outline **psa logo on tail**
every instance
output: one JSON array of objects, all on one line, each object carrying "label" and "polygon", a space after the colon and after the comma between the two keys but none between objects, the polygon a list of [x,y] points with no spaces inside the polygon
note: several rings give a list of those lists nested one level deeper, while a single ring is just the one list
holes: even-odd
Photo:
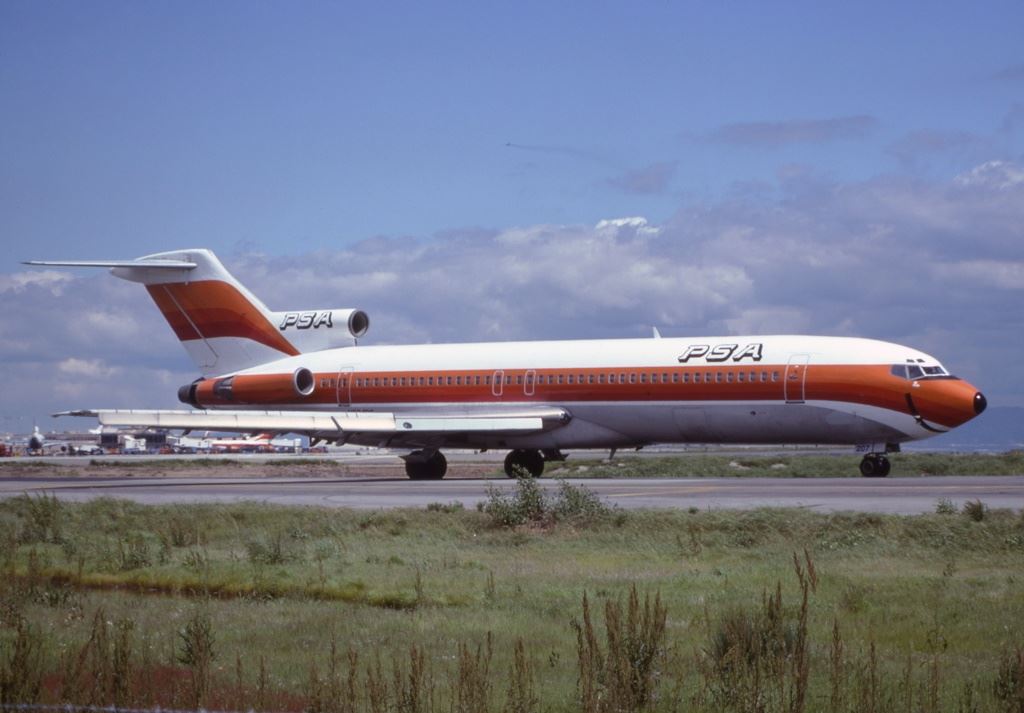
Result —
[{"label": "psa logo on tail", "polygon": [[294,327],[301,330],[310,329],[317,329],[323,326],[329,328],[333,328],[333,310],[326,311],[286,312],[279,325],[280,331],[285,331],[290,327]]}]

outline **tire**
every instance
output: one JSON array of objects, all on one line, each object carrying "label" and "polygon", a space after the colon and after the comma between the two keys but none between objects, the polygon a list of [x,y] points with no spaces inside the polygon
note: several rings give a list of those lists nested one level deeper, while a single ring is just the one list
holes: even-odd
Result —
[{"label": "tire", "polygon": [[879,465],[872,456],[865,456],[860,463],[860,471],[863,477],[878,477],[878,473]]},{"label": "tire", "polygon": [[412,480],[439,480],[443,478],[446,473],[447,467],[447,460],[440,451],[436,451],[424,460],[406,460],[405,465],[407,476]]},{"label": "tire", "polygon": [[533,478],[540,477],[543,473],[545,462],[542,454],[536,450],[517,449],[512,451],[506,456],[504,464],[504,470],[507,476],[511,478],[517,478],[517,469],[523,469]]}]

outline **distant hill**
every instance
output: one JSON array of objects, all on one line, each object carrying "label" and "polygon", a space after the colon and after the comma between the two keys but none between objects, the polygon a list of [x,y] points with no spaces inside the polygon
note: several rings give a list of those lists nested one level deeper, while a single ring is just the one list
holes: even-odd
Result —
[{"label": "distant hill", "polygon": [[1024,407],[990,407],[985,413],[948,434],[912,444],[908,444],[907,448],[911,450],[980,451],[1004,451],[1016,449],[1024,449]]}]

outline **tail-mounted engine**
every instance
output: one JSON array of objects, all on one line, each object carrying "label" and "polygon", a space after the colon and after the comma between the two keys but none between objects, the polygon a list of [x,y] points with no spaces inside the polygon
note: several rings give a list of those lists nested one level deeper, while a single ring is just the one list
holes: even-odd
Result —
[{"label": "tail-mounted engine", "polygon": [[272,313],[274,325],[283,337],[295,346],[299,352],[307,352],[352,345],[359,338],[367,333],[369,326],[369,317],[364,311],[357,309],[327,309],[316,310],[277,312]]},{"label": "tail-mounted engine", "polygon": [[198,408],[235,405],[283,405],[301,403],[313,394],[315,389],[315,377],[311,370],[305,367],[300,367],[290,374],[237,375],[219,378],[200,379],[180,388],[178,392],[179,400]]}]

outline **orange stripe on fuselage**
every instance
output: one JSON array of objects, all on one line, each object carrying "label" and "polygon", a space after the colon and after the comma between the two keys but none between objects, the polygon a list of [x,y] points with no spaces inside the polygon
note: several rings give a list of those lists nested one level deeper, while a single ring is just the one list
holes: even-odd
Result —
[{"label": "orange stripe on fuselage", "polygon": [[[212,396],[212,379],[199,387],[200,403],[212,406],[250,405],[285,406],[337,405],[340,391],[342,406],[445,403],[482,404],[508,401],[534,403],[680,401],[782,401],[785,397],[786,365],[737,367],[692,366],[514,370],[502,370],[501,395],[495,395],[495,370],[359,371],[354,374],[317,373],[314,392],[307,397],[298,397],[291,386],[291,374],[236,376],[232,401],[219,400]],[[911,394],[921,415],[928,421],[953,428],[973,417],[974,386],[958,380],[922,380],[916,383],[890,375],[890,365],[812,365],[807,368],[803,396],[805,401],[831,401],[861,404],[909,414],[906,395]]]},{"label": "orange stripe on fuselage", "polygon": [[176,335],[182,341],[228,337],[248,339],[265,345],[289,356],[294,356],[300,353],[292,344],[285,339],[254,305],[232,285],[217,280],[182,283],[153,284],[145,286]]}]

